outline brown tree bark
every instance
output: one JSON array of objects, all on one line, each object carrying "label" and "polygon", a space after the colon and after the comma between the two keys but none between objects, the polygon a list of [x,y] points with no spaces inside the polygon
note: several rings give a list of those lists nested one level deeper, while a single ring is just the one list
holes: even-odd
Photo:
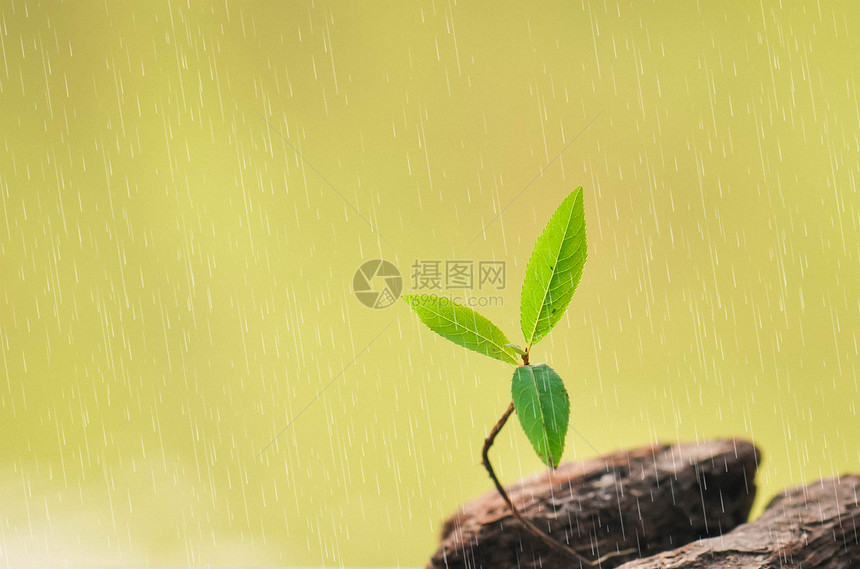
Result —
[{"label": "brown tree bark", "polygon": [[[720,440],[676,445],[662,445],[615,453],[581,462],[564,463],[556,471],[546,471],[505,488],[522,515],[587,558],[593,560],[612,552],[633,549],[635,553],[612,558],[600,564],[608,569],[634,558],[651,555],[706,537],[721,535],[746,520],[755,494],[754,477],[760,455],[752,444],[744,441]],[[491,491],[467,504],[444,524],[440,546],[428,565],[428,569],[478,569],[577,567],[566,555],[550,548],[523,528],[497,492]]]},{"label": "brown tree bark", "polygon": [[823,479],[807,486],[789,489],[773,499],[762,516],[754,522],[743,524],[724,536],[698,541],[672,551],[624,564],[621,569],[845,569],[860,568],[860,476],[852,475],[839,478]]}]

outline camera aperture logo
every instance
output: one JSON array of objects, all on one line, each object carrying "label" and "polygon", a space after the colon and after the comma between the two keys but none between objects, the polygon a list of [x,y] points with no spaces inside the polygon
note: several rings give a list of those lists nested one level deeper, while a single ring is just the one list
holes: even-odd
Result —
[{"label": "camera aperture logo", "polygon": [[382,259],[375,259],[363,263],[356,272],[353,279],[353,286],[354,292],[359,301],[366,306],[373,309],[384,309],[394,304],[400,296],[403,288],[403,279],[397,267],[390,262]]}]

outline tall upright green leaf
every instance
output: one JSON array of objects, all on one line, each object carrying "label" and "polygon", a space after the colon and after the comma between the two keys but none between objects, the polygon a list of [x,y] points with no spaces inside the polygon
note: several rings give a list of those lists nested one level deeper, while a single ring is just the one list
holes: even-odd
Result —
[{"label": "tall upright green leaf", "polygon": [[531,346],[547,334],[559,321],[568,305],[580,280],[587,255],[586,232],[582,188],[578,187],[562,202],[539,237],[527,265],[521,296],[521,326],[527,345]]},{"label": "tall upright green leaf", "polygon": [[562,455],[569,418],[569,398],[561,378],[546,364],[519,366],[514,373],[512,383],[512,397],[519,420],[528,438],[541,460],[550,467],[557,467]]},{"label": "tall upright green leaf", "polygon": [[515,351],[508,346],[509,342],[504,333],[494,324],[470,308],[455,303],[445,298],[426,295],[403,295],[404,299],[416,313],[422,322],[435,332],[457,344],[507,363],[518,364]]}]

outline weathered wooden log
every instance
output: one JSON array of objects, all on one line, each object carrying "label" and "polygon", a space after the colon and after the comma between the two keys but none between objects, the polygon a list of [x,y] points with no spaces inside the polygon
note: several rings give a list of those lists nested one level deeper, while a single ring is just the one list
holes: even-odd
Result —
[{"label": "weathered wooden log", "polygon": [[698,541],[672,551],[624,564],[621,569],[837,569],[860,568],[860,475],[851,475],[838,478],[823,479],[807,486],[789,489],[773,499],[762,516],[754,522],[743,524],[724,536]]},{"label": "weathered wooden log", "polygon": [[[511,498],[523,516],[589,559],[594,560],[609,553],[628,550],[633,552],[606,560],[600,566],[608,569],[635,558],[651,555],[706,537],[720,535],[746,521],[755,493],[754,477],[760,454],[750,442],[719,440],[674,445],[660,445],[611,454],[585,461],[564,463],[555,471],[545,471],[506,488]],[[481,569],[575,567],[579,565],[562,552],[553,550],[522,528],[496,491],[492,491],[466,504],[444,524],[440,546],[428,565],[428,569]]]}]

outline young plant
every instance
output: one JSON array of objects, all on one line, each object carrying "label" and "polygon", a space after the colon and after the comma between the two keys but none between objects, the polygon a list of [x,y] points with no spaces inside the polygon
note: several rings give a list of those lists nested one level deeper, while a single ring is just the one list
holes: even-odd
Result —
[{"label": "young plant", "polygon": [[539,237],[527,265],[521,295],[521,327],[525,342],[525,349],[513,344],[497,326],[470,308],[456,304],[444,298],[427,295],[407,295],[403,298],[430,329],[456,344],[518,367],[514,370],[511,387],[512,401],[485,441],[482,454],[483,462],[496,488],[516,518],[532,533],[554,548],[563,550],[576,559],[590,566],[598,564],[609,556],[592,562],[566,545],[554,539],[519,513],[496,476],[487,455],[498,433],[515,410],[521,426],[540,459],[551,468],[558,467],[563,452],[569,417],[569,398],[561,377],[546,364],[530,364],[530,354],[533,346],[548,334],[563,316],[580,281],[587,254],[586,231],[582,188],[579,187],[568,195],[560,205]]}]

